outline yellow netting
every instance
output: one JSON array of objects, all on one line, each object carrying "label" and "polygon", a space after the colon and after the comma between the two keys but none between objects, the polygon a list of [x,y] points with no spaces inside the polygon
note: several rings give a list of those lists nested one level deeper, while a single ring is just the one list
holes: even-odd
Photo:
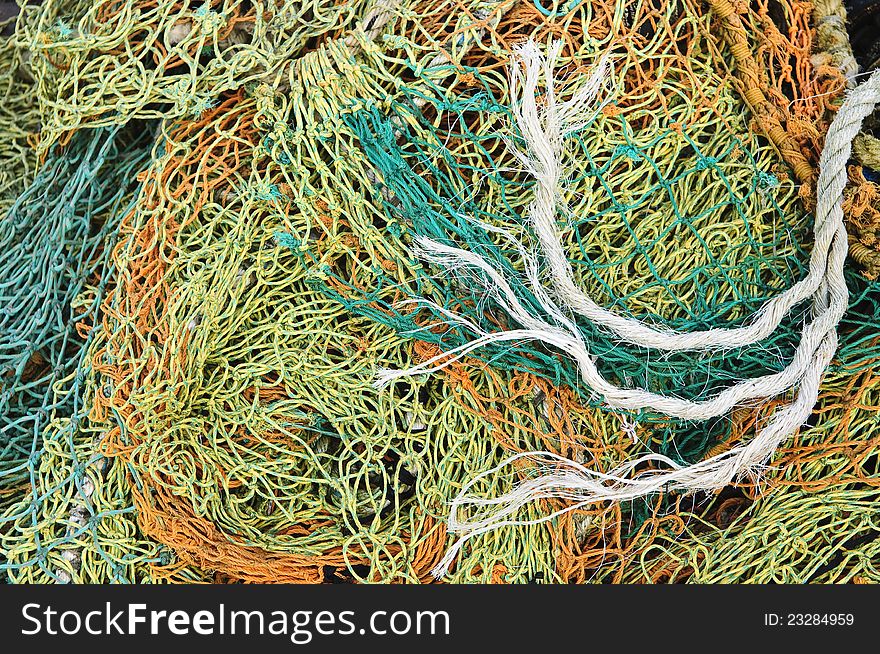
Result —
[{"label": "yellow netting", "polygon": [[[94,139],[120,149],[111,167],[130,181],[111,211],[87,216],[105,239],[83,256],[86,284],[57,283],[81,318],[61,354],[74,368],[44,379],[55,413],[6,443],[0,525],[4,569],[11,581],[266,582],[374,581],[424,583],[448,546],[447,505],[466,483],[515,451],[549,450],[603,471],[648,450],[692,461],[751,437],[776,404],[743,408],[707,426],[609,411],[593,400],[560,353],[522,348],[485,354],[378,392],[371,383],[378,368],[403,368],[428,359],[462,336],[440,328],[406,334],[436,318],[393,303],[427,293],[496,327],[503,321],[462,279],[437,279],[409,253],[413,234],[445,234],[497,253],[501,243],[464,229],[454,212],[467,210],[496,225],[519,225],[531,188],[498,135],[511,132],[506,66],[517,42],[564,40],[559,70],[572,79],[610,51],[618,95],[570,144],[568,157],[584,163],[566,183],[569,220],[563,239],[580,284],[609,307],[684,329],[736,321],[804,274],[817,155],[845,81],[837,62],[818,41],[813,2],[633,1],[548,6],[529,0],[430,2],[50,2],[25,11],[0,73],[17,135],[0,155],[31,175],[38,155],[99,195],[119,186],[75,157]],[[449,580],[459,582],[874,580],[876,484],[876,288],[852,271],[854,302],[833,377],[828,380],[813,425],[780,451],[760,488],[734,486],[713,497],[658,496],[634,503],[585,507],[546,524],[502,529],[469,541]],[[796,315],[782,336],[750,352],[726,353],[692,365],[681,357],[650,360],[593,332],[607,367],[632,383],[699,396],[746,372],[779,369],[797,326]],[[1,187],[4,216],[16,196],[39,193],[50,182],[18,173]],[[855,167],[847,217],[858,226],[875,196]],[[534,472],[525,464],[473,490],[497,496]],[[67,232],[36,240],[42,251],[70,247],[73,237]],[[20,399],[32,376],[21,373],[3,390]],[[540,501],[524,511],[534,520],[564,505]],[[21,423],[4,413],[4,427]]]}]

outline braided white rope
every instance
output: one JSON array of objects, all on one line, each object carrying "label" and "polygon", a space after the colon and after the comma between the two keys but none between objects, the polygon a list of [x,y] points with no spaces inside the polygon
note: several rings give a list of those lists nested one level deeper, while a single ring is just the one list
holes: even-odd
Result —
[{"label": "braided white rope", "polygon": [[[821,379],[837,348],[836,325],[846,308],[848,293],[843,278],[843,265],[847,248],[846,232],[843,225],[843,192],[846,182],[846,165],[851,152],[852,142],[865,118],[880,101],[880,70],[850,93],[829,129],[821,157],[817,191],[817,221],[834,226],[831,249],[823,276],[813,296],[813,315],[830,315],[836,318],[817,343],[809,365],[799,383],[794,401],[773,415],[768,425],[751,441],[696,464],[683,466],[663,455],[649,454],[627,462],[607,473],[602,473],[550,452],[529,452],[516,454],[477,476],[465,485],[451,507],[448,530],[461,535],[434,570],[435,576],[445,575],[466,540],[506,525],[524,525],[544,522],[585,505],[597,502],[630,500],[664,490],[693,491],[719,489],[739,477],[757,474],[765,465],[781,442],[798,429],[809,416],[817,400]],[[467,493],[476,483],[522,458],[544,460],[544,474],[520,484],[512,491],[498,498],[469,497]],[[525,504],[541,498],[565,499],[572,503],[563,509],[534,520],[516,520],[513,515]],[[657,464],[666,468],[637,473],[636,469],[646,463]],[[469,517],[462,517],[460,511],[468,506],[475,512]]]}]

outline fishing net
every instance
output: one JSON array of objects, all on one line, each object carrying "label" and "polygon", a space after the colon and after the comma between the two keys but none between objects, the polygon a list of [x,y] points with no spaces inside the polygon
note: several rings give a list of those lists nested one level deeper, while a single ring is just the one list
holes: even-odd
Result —
[{"label": "fishing net", "polygon": [[617,569],[618,579],[627,582],[678,582],[686,580],[705,583],[875,583],[880,581],[877,566],[879,526],[877,522],[877,448],[878,404],[876,371],[867,370],[854,375],[831,374],[815,412],[815,425],[807,426],[789,445],[780,449],[774,462],[777,471],[761,487],[747,486],[727,491],[707,511],[682,510],[676,525],[665,531],[661,530],[649,545],[644,537],[632,545],[632,562]]},{"label": "fishing net", "polygon": [[29,11],[32,19],[21,22],[17,38],[28,47],[36,77],[41,121],[40,152],[84,125],[95,127],[124,123],[134,118],[161,118],[170,120],[186,116],[197,116],[215,103],[219,94],[273,73],[286,61],[296,56],[303,47],[331,38],[360,19],[369,20],[368,2],[253,3],[243,0],[188,2],[131,1],[47,0]]},{"label": "fishing net", "polygon": [[[441,517],[452,477],[461,483],[498,448],[490,439],[468,438],[482,430],[478,416],[457,404],[447,387],[433,383],[382,399],[369,389],[375,362],[400,366],[410,360],[406,339],[393,339],[388,329],[352,315],[305,284],[306,269],[277,244],[275,236],[306,220],[280,201],[279,188],[290,192],[264,149],[266,121],[261,116],[259,88],[253,98],[240,92],[228,95],[198,118],[164,123],[151,164],[140,176],[141,188],[130,212],[125,212],[111,256],[113,272],[96,334],[88,349],[87,416],[78,433],[79,444],[110,464],[109,470],[87,469],[92,496],[110,500],[120,490],[136,510],[138,530],[132,534],[125,519],[89,518],[109,533],[96,542],[79,530],[57,534],[81,494],[68,483],[34,482],[51,500],[38,504],[27,498],[13,510],[34,513],[27,529],[17,525],[5,539],[14,580],[44,581],[58,568],[77,582],[108,574],[95,565],[104,553],[119,566],[120,580],[165,579],[229,578],[250,581],[425,580],[446,543]],[[522,545],[495,538],[462,574],[490,581],[515,560],[522,568],[516,578],[554,574],[549,530],[538,527]],[[374,46],[361,32],[352,46],[338,39],[293,62],[288,81],[291,97],[340,74],[329,69],[325,58],[336,56],[341,67],[355,68],[352,54]],[[361,85],[394,88],[396,70],[365,70]],[[55,530],[46,566],[32,563],[44,554],[35,535]],[[439,423],[442,442],[426,444],[421,434]],[[343,103],[326,109],[338,122]],[[444,439],[472,446],[449,449]]]},{"label": "fishing net", "polygon": [[[416,236],[468,247],[508,274],[517,294],[538,316],[544,309],[523,277],[520,253],[488,226],[515,232],[529,250],[536,242],[525,216],[535,185],[510,148],[520,146],[507,70],[515,46],[530,38],[546,49],[558,38],[564,43],[556,65],[562,98],[603,55],[612,61],[613,87],[587,123],[566,138],[561,241],[578,283],[607,309],[681,331],[740,325],[766,301],[804,277],[811,247],[815,173],[824,134],[846,84],[834,3],[646,1],[552,5],[533,2],[51,2],[24,10],[1,66],[14,138],[4,136],[3,155],[22,172],[2,178],[5,284],[2,510],[0,534],[6,576],[14,582],[427,582],[451,541],[445,530],[449,503],[468,483],[513,453],[544,450],[604,471],[648,451],[690,464],[748,439],[787,398],[767,398],[716,420],[695,422],[610,409],[585,386],[565,353],[523,342],[481,349],[441,371],[374,388],[377,370],[410,368],[467,341],[468,330],[448,324],[445,312],[404,302],[425,297],[490,332],[510,328],[508,318],[467,269],[443,274],[411,253]],[[744,482],[710,495],[657,494],[631,502],[589,505],[540,524],[504,527],[469,540],[446,579],[452,582],[874,580],[876,383],[878,291],[869,263],[854,250],[840,349],[810,425],[784,447],[759,485]],[[631,347],[585,320],[577,323],[603,374],[620,385],[700,400],[743,378],[779,371],[791,357],[807,306],[793,310],[773,336],[753,346],[695,357]],[[854,165],[846,209],[853,243],[869,233],[873,183]],[[540,469],[526,460],[482,479],[472,492],[498,497]],[[566,500],[541,500],[524,507],[518,518],[535,522],[566,507]]]}]

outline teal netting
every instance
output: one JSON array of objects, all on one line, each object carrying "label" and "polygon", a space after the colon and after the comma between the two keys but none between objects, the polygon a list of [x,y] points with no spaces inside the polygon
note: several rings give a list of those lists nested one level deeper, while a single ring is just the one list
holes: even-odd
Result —
[{"label": "teal netting", "polygon": [[[26,533],[28,524],[36,525],[41,506],[58,488],[51,488],[37,495],[37,481],[46,451],[70,445],[74,477],[64,480],[70,494],[81,490],[83,470],[91,461],[78,460],[71,441],[83,414],[83,382],[91,367],[85,359],[87,346],[110,273],[107,265],[119,222],[130,206],[138,183],[135,176],[147,164],[152,143],[149,126],[134,124],[127,128],[102,128],[78,133],[68,146],[54,148],[31,184],[12,205],[0,227],[0,284],[3,293],[0,338],[0,375],[3,379],[0,400],[0,532],[15,524]],[[43,567],[48,549],[39,549],[36,563]],[[66,539],[60,538],[45,545],[56,548]],[[5,571],[11,564],[2,560],[0,570]],[[9,503],[29,496],[30,502]]]}]

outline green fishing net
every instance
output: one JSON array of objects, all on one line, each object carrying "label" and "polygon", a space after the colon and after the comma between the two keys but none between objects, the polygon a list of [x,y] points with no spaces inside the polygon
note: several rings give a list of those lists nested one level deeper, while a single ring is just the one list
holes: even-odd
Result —
[{"label": "green fishing net", "polygon": [[[71,540],[93,536],[101,516],[90,502],[85,467],[97,464],[93,452],[77,452],[72,439],[84,416],[85,379],[91,366],[86,353],[109,272],[109,256],[121,215],[126,212],[137,184],[135,175],[149,159],[149,129],[138,123],[129,128],[99,129],[77,135],[67,147],[54,149],[33,180],[7,211],[2,227],[2,260],[4,305],[2,339],[2,446],[3,534],[25,531],[34,541],[29,565],[39,566],[46,574],[53,575],[49,561],[57,544],[58,529]],[[35,533],[43,507],[60,499],[53,496],[59,487],[68,495],[78,490],[82,499],[68,497],[69,523],[54,525],[52,534]],[[11,548],[3,565],[6,570],[21,565]]]}]

